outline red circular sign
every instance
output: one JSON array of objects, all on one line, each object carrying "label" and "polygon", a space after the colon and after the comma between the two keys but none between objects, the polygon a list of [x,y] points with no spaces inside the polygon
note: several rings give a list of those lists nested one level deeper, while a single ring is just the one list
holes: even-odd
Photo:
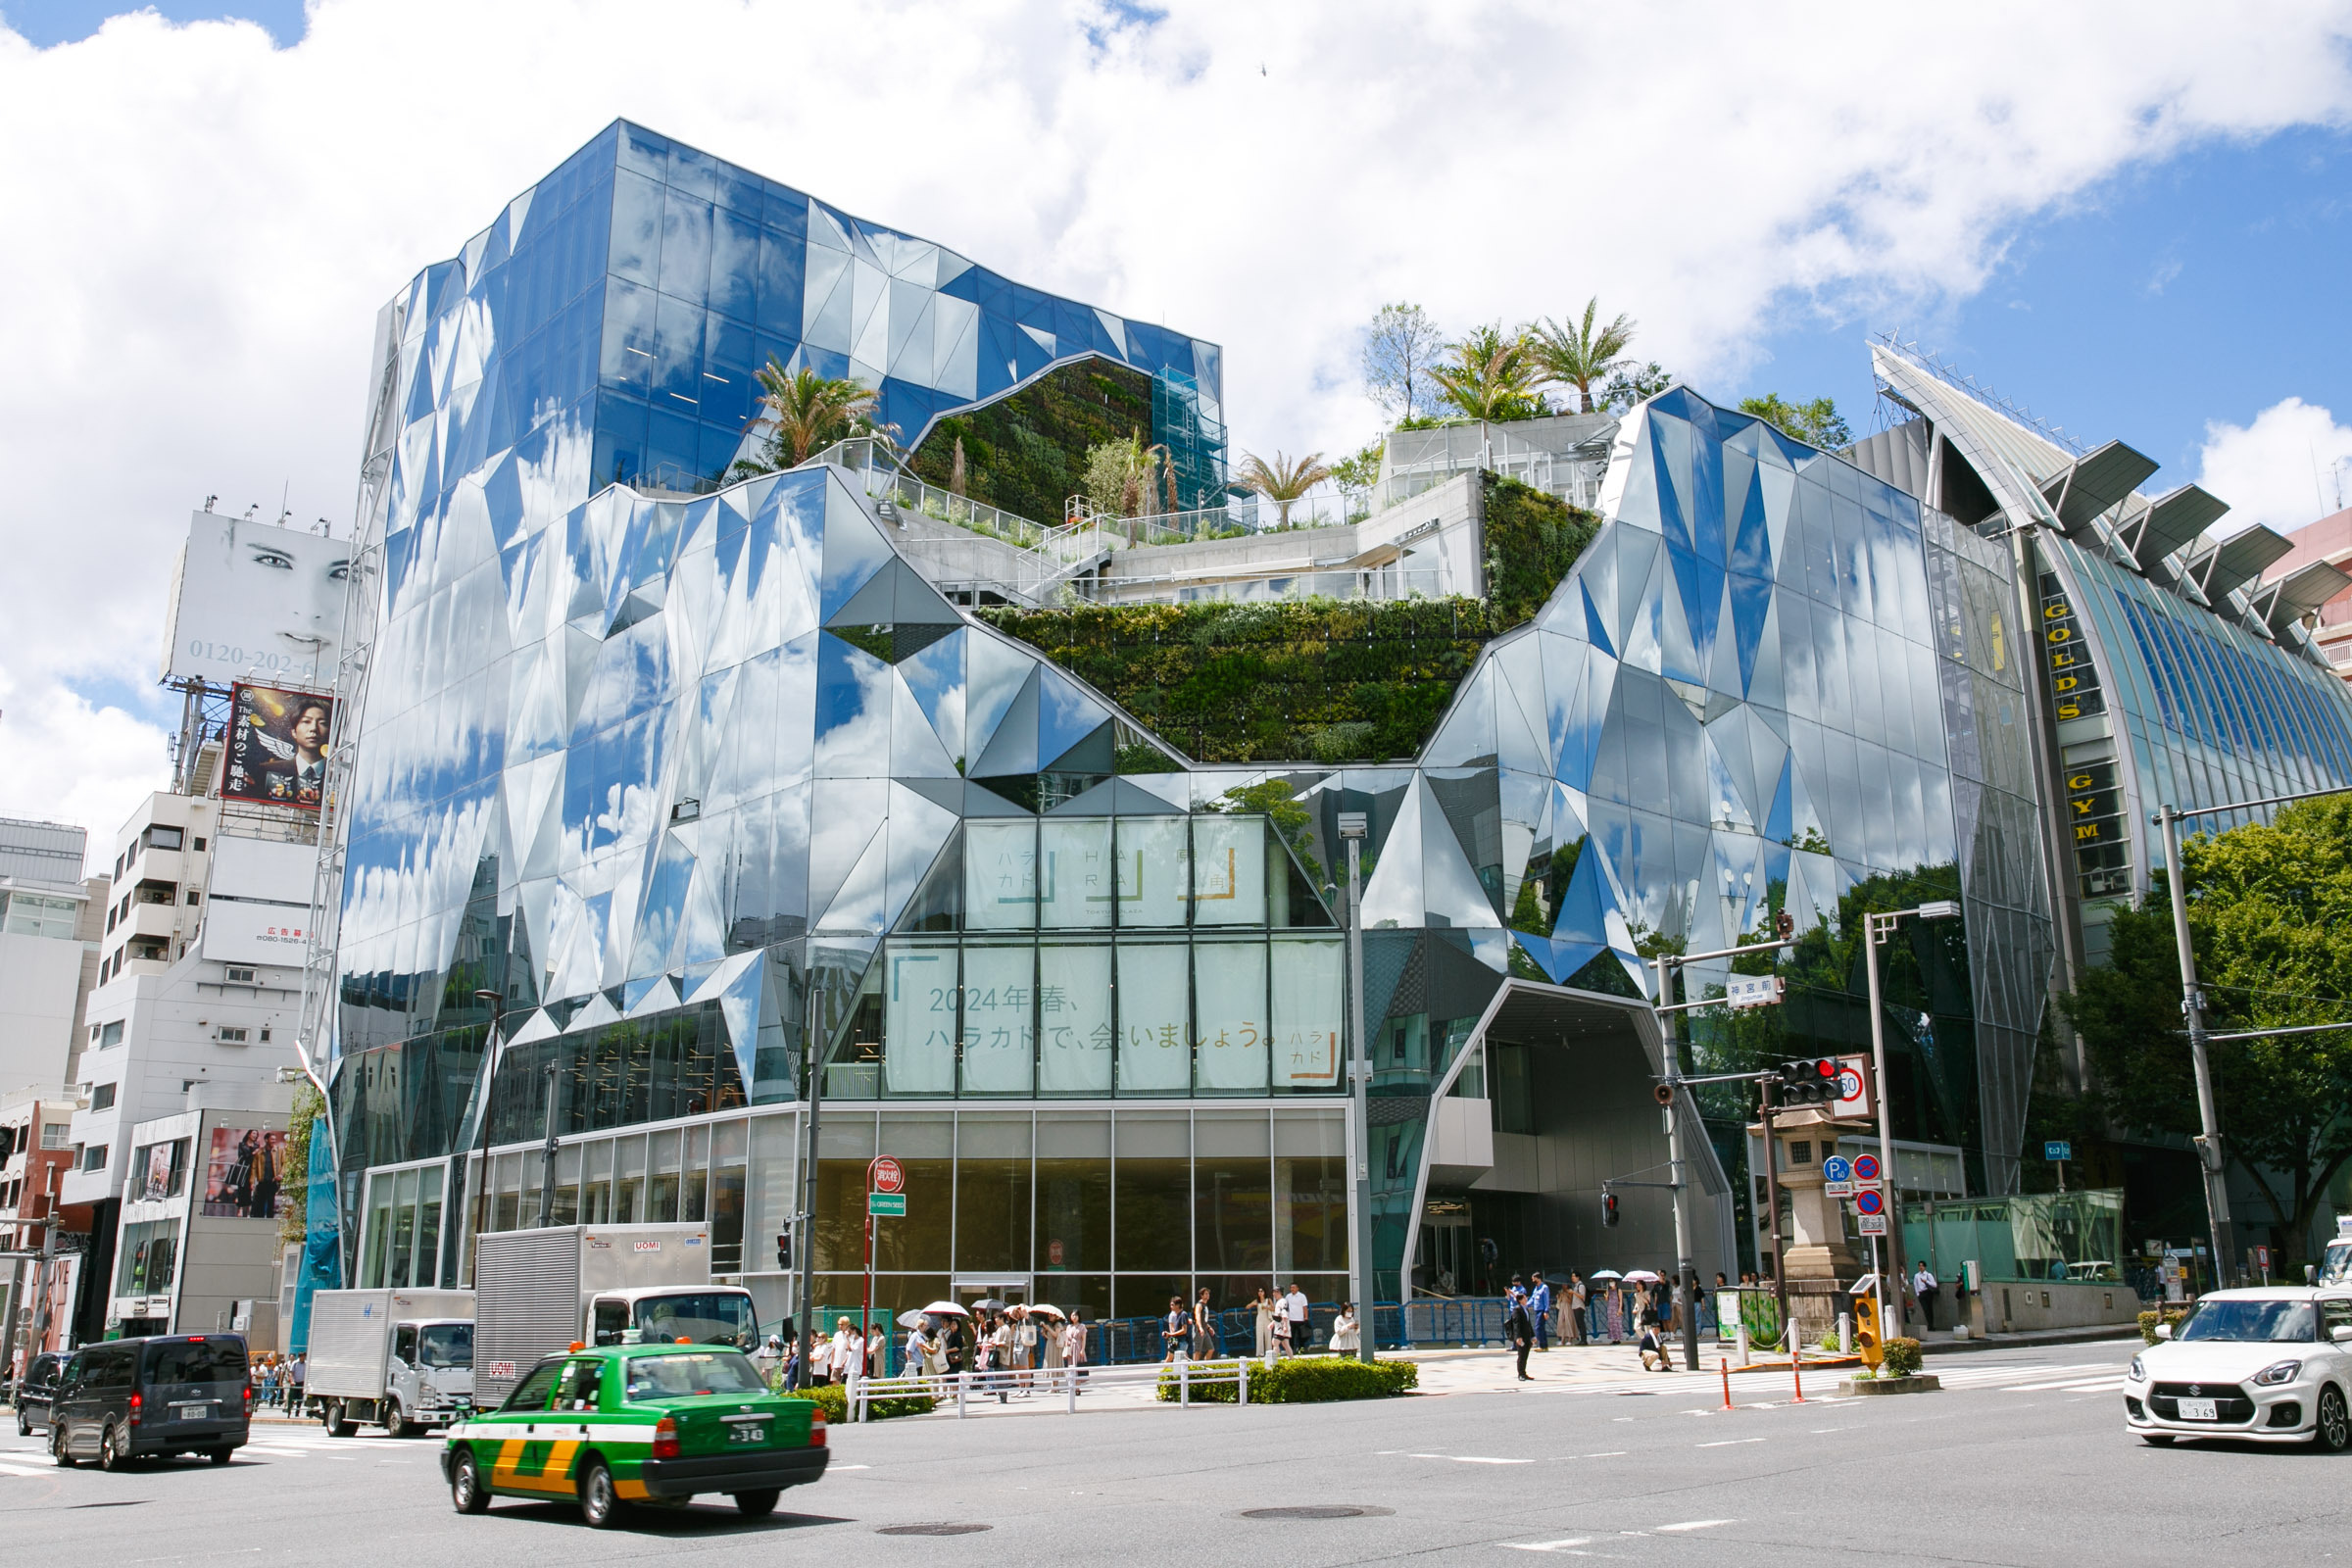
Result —
[{"label": "red circular sign", "polygon": [[1875,1190],[1861,1192],[1854,1200],[1857,1210],[1866,1215],[1881,1213],[1884,1209],[1884,1200],[1882,1195]]},{"label": "red circular sign", "polygon": [[872,1191],[887,1194],[894,1194],[904,1191],[906,1177],[904,1169],[898,1160],[888,1155],[874,1159],[868,1169]]},{"label": "red circular sign", "polygon": [[1867,1182],[1874,1182],[1879,1179],[1881,1172],[1880,1161],[1876,1155],[1863,1154],[1856,1157],[1853,1163],[1854,1175],[1857,1180]]}]

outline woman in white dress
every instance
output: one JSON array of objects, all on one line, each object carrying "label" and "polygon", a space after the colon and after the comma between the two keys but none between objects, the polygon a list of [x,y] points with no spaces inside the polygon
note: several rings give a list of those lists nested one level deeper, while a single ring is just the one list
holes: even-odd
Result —
[{"label": "woman in white dress", "polygon": [[1343,1302],[1331,1332],[1329,1347],[1333,1353],[1351,1356],[1358,1352],[1360,1331],[1352,1303]]},{"label": "woman in white dress", "polygon": [[1270,1348],[1271,1324],[1276,1312],[1276,1304],[1265,1288],[1259,1287],[1252,1304],[1254,1319],[1254,1354],[1262,1360],[1268,1355]]}]

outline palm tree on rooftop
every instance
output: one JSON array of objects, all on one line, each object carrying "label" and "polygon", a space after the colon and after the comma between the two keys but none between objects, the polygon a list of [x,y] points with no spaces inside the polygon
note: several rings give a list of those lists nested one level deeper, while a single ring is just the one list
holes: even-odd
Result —
[{"label": "palm tree on rooftop", "polygon": [[1522,418],[1544,412],[1535,392],[1542,378],[1522,333],[1505,333],[1498,322],[1477,328],[1449,347],[1448,358],[1428,370],[1445,400],[1470,418],[1498,421]]},{"label": "palm tree on rooftop", "polygon": [[1623,313],[1604,325],[1597,323],[1597,298],[1590,299],[1581,321],[1562,326],[1547,318],[1529,329],[1527,340],[1531,357],[1544,378],[1561,385],[1577,388],[1582,413],[1594,413],[1592,388],[1619,367],[1638,324]]},{"label": "palm tree on rooftop", "polygon": [[1332,476],[1332,469],[1322,462],[1322,453],[1310,453],[1293,462],[1278,450],[1271,464],[1253,454],[1246,454],[1240,466],[1237,482],[1245,488],[1257,493],[1274,502],[1278,509],[1278,527],[1288,527],[1291,507],[1317,484]]},{"label": "palm tree on rooftop", "polygon": [[824,447],[856,433],[883,433],[871,425],[871,415],[879,403],[878,394],[855,381],[822,376],[807,366],[790,373],[773,358],[756,373],[762,395],[755,422],[769,426],[765,455],[767,468],[795,467]]}]

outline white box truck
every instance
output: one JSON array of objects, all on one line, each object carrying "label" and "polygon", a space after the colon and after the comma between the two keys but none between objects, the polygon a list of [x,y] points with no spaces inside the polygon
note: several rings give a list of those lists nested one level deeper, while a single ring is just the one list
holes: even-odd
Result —
[{"label": "white box truck", "polygon": [[361,1423],[384,1426],[395,1438],[443,1427],[471,1407],[473,1388],[474,1293],[467,1291],[415,1289],[325,1290],[313,1297],[305,1392],[332,1433],[348,1437]]},{"label": "white box truck", "polygon": [[748,1290],[711,1284],[710,1228],[697,1223],[626,1225],[580,1225],[487,1233],[477,1237],[476,1297],[476,1395],[480,1408],[495,1408],[534,1363],[576,1343],[598,1345],[690,1342],[726,1345],[750,1352],[758,1344],[756,1310]]}]

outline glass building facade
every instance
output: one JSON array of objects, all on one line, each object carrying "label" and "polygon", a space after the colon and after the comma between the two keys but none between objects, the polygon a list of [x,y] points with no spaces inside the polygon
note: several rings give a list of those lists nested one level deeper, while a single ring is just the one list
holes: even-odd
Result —
[{"label": "glass building facade", "polygon": [[[1349,1257],[1342,813],[1360,812],[1376,1296],[1491,1284],[1465,1224],[1513,1266],[1673,1266],[1676,1242],[1662,1198],[1626,1187],[1627,1227],[1602,1235],[1597,1195],[1666,1159],[1651,1085],[1670,1049],[1692,1070],[1870,1048],[1860,913],[1957,897],[1961,922],[1906,926],[1886,955],[1886,1028],[1896,1137],[1943,1151],[1972,1193],[2011,1190],[2046,997],[2080,891],[2060,878],[2063,735],[2037,657],[2061,618],[2094,648],[2135,782],[2169,766],[2229,788],[2252,765],[2341,777],[2344,694],[2321,703],[2287,652],[2111,574],[2073,538],[2017,544],[1867,444],[1848,462],[1677,388],[1625,418],[1606,471],[1600,532],[1532,622],[1489,644],[1419,757],[1373,767],[1196,765],[1098,693],[949,601],[897,550],[893,518],[824,462],[713,490],[749,412],[735,373],[772,354],[877,383],[903,428],[988,397],[1077,352],[1150,368],[1175,423],[1215,424],[1216,350],[1035,292],[623,124],[608,131],[385,311],[329,844],[330,931],[306,1048],[329,1088],[344,1258],[355,1284],[458,1282],[471,1230],[559,1221],[708,1220],[717,1264],[780,1318],[804,1270],[821,1307],[855,1299],[865,1161],[889,1153],[908,1170],[908,1216],[881,1228],[882,1301],[895,1306],[976,1290],[1141,1317],[1204,1285],[1224,1303],[1276,1275],[1342,1296]],[[1784,1006],[1659,1029],[1652,958],[1759,940],[1784,910],[1797,923]],[[1702,1090],[1691,1254],[1704,1271],[1741,1267],[1745,1106]],[[774,1246],[806,1183],[814,1224],[798,1257]],[[1720,996],[1729,967],[1686,966],[1681,998]],[[2160,652],[2117,668],[2119,639]]]}]

